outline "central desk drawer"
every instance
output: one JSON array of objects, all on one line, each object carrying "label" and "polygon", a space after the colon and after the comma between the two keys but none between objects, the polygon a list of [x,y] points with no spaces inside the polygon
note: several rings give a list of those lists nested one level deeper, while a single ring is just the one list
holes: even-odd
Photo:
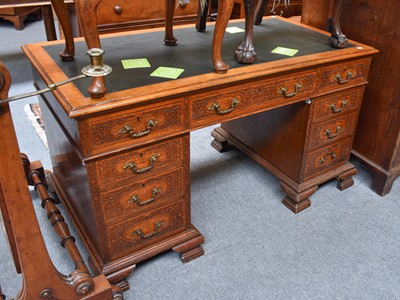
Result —
[{"label": "central desk drawer", "polygon": [[275,79],[261,80],[251,85],[246,85],[246,88],[228,88],[220,90],[218,93],[213,94],[209,92],[189,97],[191,118],[191,128],[195,128],[219,123],[231,119],[248,115],[260,111],[264,111],[270,108],[295,102],[309,97],[313,94],[315,85],[316,75],[316,71],[311,71],[289,76],[282,76]]},{"label": "central desk drawer", "polygon": [[182,166],[187,144],[184,140],[184,138],[176,138],[165,142],[134,150],[126,151],[121,154],[98,160],[94,163],[95,171],[93,178],[97,178],[99,187],[104,190],[123,184],[123,181],[130,180],[139,180],[153,175],[168,167],[174,168]]},{"label": "central desk drawer", "polygon": [[182,132],[185,126],[184,117],[184,101],[181,99],[174,102],[162,102],[165,104],[160,107],[160,104],[143,106],[142,107],[109,114],[105,117],[104,115],[93,117],[87,120],[82,121],[81,125],[82,139],[85,154],[88,155],[98,154],[107,151],[121,148],[125,146],[134,145],[139,145],[152,140],[161,138],[167,135]]},{"label": "central desk drawer", "polygon": [[109,244],[110,253],[113,253],[112,260],[134,252],[157,242],[184,230],[188,224],[185,215],[185,208],[184,201],[178,201],[170,205],[160,208],[138,216],[138,217],[130,219],[128,221],[111,226],[107,229],[107,233]]},{"label": "central desk drawer", "polygon": [[110,225],[127,220],[131,217],[172,202],[183,197],[185,184],[184,181],[185,176],[183,167],[159,175],[141,180],[131,184],[104,192],[100,194],[105,222]]}]

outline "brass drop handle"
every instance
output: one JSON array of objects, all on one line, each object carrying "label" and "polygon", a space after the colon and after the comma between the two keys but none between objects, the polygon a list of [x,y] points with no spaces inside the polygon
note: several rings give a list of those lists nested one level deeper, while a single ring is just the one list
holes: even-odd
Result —
[{"label": "brass drop handle", "polygon": [[160,193],[161,191],[161,189],[159,188],[153,188],[152,191],[152,196],[150,199],[143,201],[141,201],[137,195],[133,195],[128,201],[129,205],[130,204],[136,203],[138,206],[142,206],[148,204],[152,202],[156,199],[156,195]]},{"label": "brass drop handle", "polygon": [[330,138],[332,138],[336,137],[340,132],[342,128],[340,127],[342,126],[337,126],[336,129],[336,133],[334,134],[333,135],[329,129],[326,129],[324,132],[330,140]]},{"label": "brass drop handle", "polygon": [[229,108],[224,110],[221,110],[220,105],[216,102],[215,102],[208,108],[211,112],[212,111],[216,110],[217,114],[222,115],[227,114],[233,111],[240,102],[240,101],[235,98],[233,98],[231,104]]},{"label": "brass drop handle", "polygon": [[347,100],[343,100],[341,103],[341,107],[340,108],[336,108],[335,104],[333,103],[328,106],[328,109],[332,110],[333,113],[337,113],[342,111],[346,106],[347,104]]},{"label": "brass drop handle", "polygon": [[137,235],[141,237],[142,239],[146,239],[151,237],[158,233],[160,228],[164,225],[164,222],[162,221],[157,221],[154,226],[154,230],[153,232],[148,234],[144,234],[143,230],[140,228],[139,228],[131,233],[132,236]]},{"label": "brass drop handle", "polygon": [[153,127],[157,125],[158,121],[156,120],[149,120],[146,125],[146,128],[142,131],[134,133],[132,127],[128,124],[124,125],[119,131],[120,134],[127,134],[132,138],[138,138],[146,135],[150,133]]},{"label": "brass drop handle", "polygon": [[337,154],[336,153],[332,151],[332,152],[327,153],[323,158],[321,158],[319,162],[321,163],[321,164],[325,162],[330,155],[331,159],[333,159],[337,157]]},{"label": "brass drop handle", "polygon": [[187,3],[188,2],[180,1],[179,0],[178,5],[179,7],[183,9],[186,7]]},{"label": "brass drop handle", "polygon": [[152,169],[155,164],[155,163],[160,155],[159,153],[154,153],[156,154],[151,155],[149,159],[149,165],[143,168],[139,169],[137,167],[134,162],[129,162],[124,165],[123,168],[125,170],[129,168],[130,169],[136,174],[142,173]]},{"label": "brass drop handle", "polygon": [[121,6],[116,5],[114,8],[114,12],[118,15],[122,15],[121,14],[123,10]]},{"label": "brass drop handle", "polygon": [[280,89],[279,94],[282,94],[285,98],[289,98],[294,96],[299,93],[300,89],[302,88],[302,84],[298,83],[295,85],[295,89],[294,92],[290,93],[288,91],[286,87],[281,87],[281,91]]},{"label": "brass drop handle", "polygon": [[336,75],[336,79],[339,84],[344,84],[346,83],[352,78],[353,74],[350,70],[347,74],[347,75],[346,79],[342,79],[342,76],[339,74]]}]

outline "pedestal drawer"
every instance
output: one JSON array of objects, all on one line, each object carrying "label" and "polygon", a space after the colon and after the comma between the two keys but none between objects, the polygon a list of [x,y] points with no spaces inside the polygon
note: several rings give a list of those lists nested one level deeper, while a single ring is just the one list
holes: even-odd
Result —
[{"label": "pedestal drawer", "polygon": [[112,188],[114,186],[120,186],[126,180],[138,180],[152,175],[167,167],[171,167],[175,168],[181,166],[183,161],[185,151],[184,146],[188,147],[187,142],[182,138],[176,138],[154,145],[134,150],[126,151],[121,154],[98,160],[94,164],[96,173],[93,178],[97,178],[98,185],[100,189]]},{"label": "pedestal drawer", "polygon": [[312,115],[312,121],[313,123],[327,119],[340,116],[347,113],[355,110],[359,110],[362,101],[364,89],[364,86],[353,89],[347,90],[346,91],[323,97],[315,99],[314,109]]},{"label": "pedestal drawer", "polygon": [[310,150],[316,149],[344,138],[353,135],[357,124],[358,111],[347,114],[337,118],[313,125],[311,128],[309,136],[308,143],[306,147]]},{"label": "pedestal drawer", "polygon": [[131,184],[104,192],[100,194],[105,222],[110,225],[121,222],[131,217],[172,202],[183,197],[185,184],[184,181],[185,176],[183,167],[156,176],[141,180]]},{"label": "pedestal drawer", "polygon": [[184,201],[178,201],[170,205],[148,212],[122,223],[111,226],[107,229],[107,235],[109,242],[109,250],[113,255],[110,259],[115,259],[138,250],[162,240],[185,229],[186,225],[186,218]]},{"label": "pedestal drawer", "polygon": [[317,90],[319,92],[335,91],[339,87],[345,88],[352,85],[359,84],[366,82],[369,70],[370,62],[370,58],[364,59],[337,64],[330,66],[321,68],[319,73],[318,80],[319,84]]},{"label": "pedestal drawer", "polygon": [[184,115],[184,105],[183,98],[174,102],[164,103],[161,107],[159,103],[157,106],[151,105],[135,109],[125,110],[121,112],[112,113],[106,116],[97,116],[81,122],[81,132],[84,150],[83,148],[84,155],[91,155],[115,149],[119,149],[125,146],[134,145],[140,145],[146,142],[166,136],[166,135],[181,132],[185,128]]},{"label": "pedestal drawer", "polygon": [[348,162],[350,155],[351,150],[352,138],[350,137],[346,139],[339,142],[307,154],[303,169],[303,179],[306,180],[310,178],[332,169]]},{"label": "pedestal drawer", "polygon": [[273,80],[260,80],[254,84],[249,84],[244,88],[238,88],[234,89],[230,88],[222,89],[217,93],[213,94],[209,92],[190,97],[190,101],[191,127],[194,128],[219,123],[236,117],[240,117],[260,111],[264,111],[271,107],[276,107],[290,103],[298,101],[300,99],[304,99],[312,95],[315,85],[316,75],[315,71],[309,71],[290,76],[284,76],[278,77]]}]

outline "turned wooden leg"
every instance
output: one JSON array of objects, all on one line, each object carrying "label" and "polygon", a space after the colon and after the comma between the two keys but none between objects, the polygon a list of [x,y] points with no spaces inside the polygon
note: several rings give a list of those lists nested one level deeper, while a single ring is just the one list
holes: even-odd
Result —
[{"label": "turned wooden leg", "polygon": [[318,186],[313,187],[300,193],[296,191],[283,182],[280,183],[282,189],[286,194],[287,195],[282,201],[282,203],[294,213],[298,213],[303,210],[311,206],[311,202],[309,198],[318,188]]},{"label": "turned wooden leg", "polygon": [[215,25],[213,40],[212,47],[212,58],[214,69],[216,73],[226,73],[230,67],[223,60],[221,54],[222,47],[222,43],[226,28],[233,10],[234,2],[233,0],[227,0],[225,1],[218,1],[218,6],[217,19]]},{"label": "turned wooden leg", "polygon": [[59,55],[63,61],[70,61],[74,59],[75,51],[75,47],[73,39],[72,28],[68,14],[68,12],[63,0],[51,0],[52,6],[53,7],[64,34],[65,43],[65,47],[63,51]]},{"label": "turned wooden leg", "polygon": [[245,10],[245,33],[244,38],[241,44],[238,48],[235,53],[235,59],[240,63],[253,63],[256,59],[256,54],[254,48],[253,35],[254,19],[255,11],[259,0],[244,0]]},{"label": "turned wooden leg", "polygon": [[202,0],[199,0],[198,3],[198,11],[196,21],[196,26],[195,26],[197,31],[202,32],[206,30],[206,25],[209,7],[211,6],[211,0],[206,0],[203,8],[201,4]]},{"label": "turned wooden leg", "polygon": [[214,139],[211,144],[211,146],[221,153],[229,151],[234,148],[234,146],[230,144],[225,135],[224,136],[224,131],[220,128],[222,127],[217,127],[219,128],[215,128],[211,133],[211,134],[214,138]]},{"label": "turned wooden leg", "polygon": [[352,176],[357,174],[357,170],[354,168],[344,173],[337,176],[336,178],[339,182],[338,181],[337,188],[340,190],[344,190],[354,185],[354,181],[352,177]]},{"label": "turned wooden leg", "polygon": [[175,252],[178,252],[183,263],[189,262],[190,261],[203,255],[204,251],[201,245],[205,241],[203,236],[201,235],[200,235],[196,237],[172,248]]},{"label": "turned wooden leg", "polygon": [[254,24],[257,25],[261,24],[263,18],[269,2],[269,0],[259,0],[259,2],[257,6],[255,15],[255,20]]},{"label": "turned wooden leg", "polygon": [[169,46],[173,46],[176,45],[177,40],[174,36],[173,33],[173,20],[175,8],[175,0],[165,0],[165,21],[166,19],[165,34],[164,43]]},{"label": "turned wooden leg", "polygon": [[334,0],[334,3],[332,19],[331,36],[330,41],[331,45],[336,48],[343,48],[347,46],[347,42],[348,40],[346,36],[342,33],[340,26],[340,20],[342,9],[344,5],[344,3],[348,0]]}]

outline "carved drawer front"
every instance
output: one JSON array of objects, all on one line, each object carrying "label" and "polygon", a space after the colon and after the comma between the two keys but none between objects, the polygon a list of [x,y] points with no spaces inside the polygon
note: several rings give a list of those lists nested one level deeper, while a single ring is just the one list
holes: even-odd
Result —
[{"label": "carved drawer front", "polygon": [[107,230],[107,234],[109,242],[109,250],[113,259],[121,257],[127,254],[132,253],[175,234],[185,229],[187,220],[186,219],[184,203],[182,200],[169,205],[143,214],[135,218],[132,218],[125,222],[110,226]]},{"label": "carved drawer front", "polygon": [[209,93],[205,93],[190,97],[191,121],[191,127],[194,128],[202,126],[210,125],[241,116],[259,111],[263,111],[273,106],[295,102],[313,95],[316,77],[315,71],[310,71],[292,76],[283,76],[273,80],[261,80],[252,85],[249,85],[244,88],[227,88],[216,94]]},{"label": "carved drawer front", "polygon": [[168,105],[143,107],[110,114],[106,118],[104,115],[90,118],[84,126],[88,132],[88,136],[83,143],[86,150],[87,155],[100,153],[108,150],[119,149],[125,146],[134,145],[139,145],[151,140],[157,139],[164,136],[182,131],[185,126],[184,117],[184,105],[183,101],[168,102]]},{"label": "carved drawer front", "polygon": [[315,100],[312,118],[313,122],[315,122],[334,117],[338,117],[349,112],[359,109],[363,98],[364,87],[358,87],[360,88],[353,89],[332,95],[326,96]]},{"label": "carved drawer front", "polygon": [[141,180],[123,187],[110,190],[101,194],[101,200],[106,224],[114,224],[128,219],[131,217],[152,209],[159,207],[182,198],[184,194],[184,171],[182,167],[156,176]]},{"label": "carved drawer front", "polygon": [[311,127],[307,149],[315,149],[337,141],[348,136],[353,135],[357,124],[358,111],[352,113],[344,115],[341,117],[330,120],[324,121],[326,122],[316,124]]},{"label": "carved drawer front", "polygon": [[344,88],[357,84],[366,83],[369,69],[370,62],[370,58],[366,59],[347,62],[326,67],[320,69],[320,72],[318,80],[319,84],[318,88],[318,92],[333,91],[338,88]]},{"label": "carved drawer front", "polygon": [[132,180],[139,180],[145,177],[151,176],[164,168],[171,167],[177,167],[182,166],[182,162],[184,157],[184,142],[183,138],[177,138],[168,141],[147,147],[134,150],[126,151],[121,154],[100,160],[95,163],[97,178],[99,187],[103,189],[108,188],[122,184],[121,181]]},{"label": "carved drawer front", "polygon": [[323,148],[310,153],[306,156],[306,160],[304,166],[304,180],[314,177],[322,173],[330,170],[341,165],[346,163],[349,159],[351,150],[352,142],[352,138],[350,137],[346,139],[334,144],[327,146]]}]

